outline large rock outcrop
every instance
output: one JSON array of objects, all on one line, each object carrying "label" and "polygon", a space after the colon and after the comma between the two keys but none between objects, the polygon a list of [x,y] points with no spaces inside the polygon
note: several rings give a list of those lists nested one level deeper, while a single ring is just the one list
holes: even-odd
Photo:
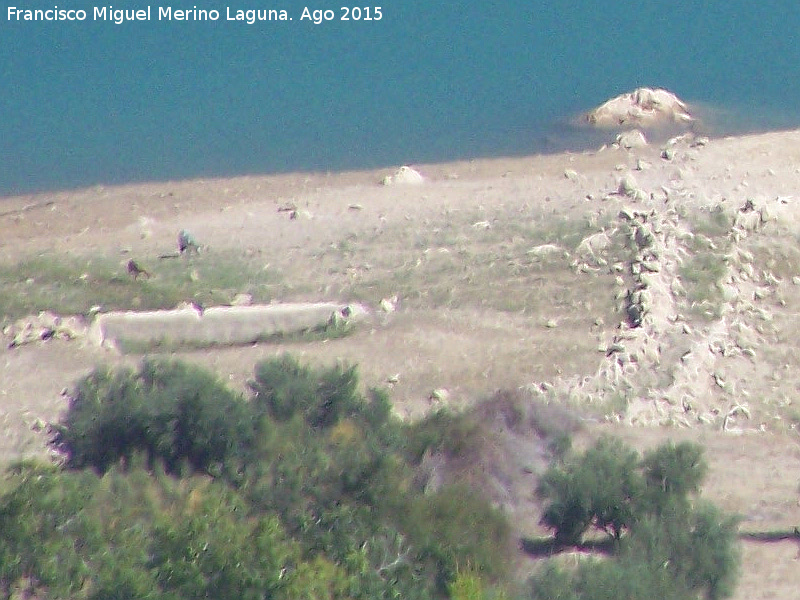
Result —
[{"label": "large rock outcrop", "polygon": [[615,97],[585,114],[581,118],[581,122],[597,128],[631,128],[638,127],[649,128],[673,126],[688,126],[694,122],[694,117],[690,114],[688,105],[671,92],[657,88],[638,88],[632,92]]}]

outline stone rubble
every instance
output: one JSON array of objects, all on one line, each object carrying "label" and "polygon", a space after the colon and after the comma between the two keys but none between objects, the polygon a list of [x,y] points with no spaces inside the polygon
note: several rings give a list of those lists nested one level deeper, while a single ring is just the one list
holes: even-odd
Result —
[{"label": "stone rubble", "polygon": [[[526,385],[528,391],[547,400],[594,404],[613,409],[613,419],[636,425],[711,426],[733,433],[758,427],[747,400],[756,385],[750,380],[753,362],[764,351],[775,331],[772,307],[786,284],[800,285],[800,276],[786,282],[769,270],[757,267],[751,243],[777,225],[789,199],[746,198],[738,209],[732,204],[706,202],[699,214],[683,200],[691,197],[672,183],[648,194],[629,173],[620,180],[617,193],[605,200],[619,204],[617,218],[611,229],[603,229],[584,238],[575,249],[574,269],[589,276],[603,266],[615,275],[613,294],[623,318],[605,341],[597,343],[603,358],[594,374]],[[691,270],[708,268],[691,264],[698,255],[720,263],[721,275],[707,291],[711,298],[692,297],[691,290]],[[727,232],[712,237],[690,229],[687,223],[704,218],[728,225]],[[707,140],[685,136],[669,145],[703,147]],[[612,260],[611,250],[625,255],[624,261]],[[712,277],[704,272],[695,276]]]}]

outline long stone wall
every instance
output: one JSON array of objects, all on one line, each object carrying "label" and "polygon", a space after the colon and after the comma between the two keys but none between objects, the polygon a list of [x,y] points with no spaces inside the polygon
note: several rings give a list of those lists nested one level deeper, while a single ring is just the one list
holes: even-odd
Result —
[{"label": "long stone wall", "polygon": [[203,310],[193,307],[161,311],[137,312],[112,312],[97,315],[89,329],[89,338],[97,344],[149,346],[163,344],[182,346],[238,345],[252,343],[277,335],[290,335],[331,325],[346,323],[365,316],[367,311],[358,307],[333,303],[294,303],[288,304],[222,307],[213,307]]}]

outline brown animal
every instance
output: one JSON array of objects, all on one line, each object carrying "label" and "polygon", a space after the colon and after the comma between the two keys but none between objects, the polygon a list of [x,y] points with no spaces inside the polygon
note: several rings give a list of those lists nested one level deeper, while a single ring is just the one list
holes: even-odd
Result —
[{"label": "brown animal", "polygon": [[146,278],[150,278],[150,273],[146,270],[139,266],[135,260],[132,259],[127,262],[127,270],[128,274],[132,276],[135,280],[142,276]]}]

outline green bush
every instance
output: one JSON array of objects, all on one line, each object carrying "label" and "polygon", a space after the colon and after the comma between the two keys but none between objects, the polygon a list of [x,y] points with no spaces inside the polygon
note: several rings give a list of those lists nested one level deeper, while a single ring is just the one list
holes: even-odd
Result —
[{"label": "green bush", "polygon": [[471,488],[446,486],[428,496],[414,486],[414,466],[409,460],[409,427],[393,416],[387,394],[372,389],[366,397],[359,392],[357,372],[351,367],[311,368],[287,357],[259,364],[252,385],[252,402],[246,401],[203,370],[177,361],[146,360],[136,369],[97,369],[76,384],[67,414],[57,430],[53,443],[64,454],[66,470],[23,464],[12,477],[8,492],[0,498],[0,590],[8,597],[27,587],[30,595],[76,599],[143,598],[178,600],[197,597],[276,598],[325,598],[430,600],[444,597],[464,564],[476,567],[488,586],[506,575],[511,549],[506,518]]},{"label": "green bush", "polygon": [[691,494],[697,494],[709,468],[703,459],[703,449],[699,445],[688,442],[677,444],[669,442],[645,454],[642,463],[643,472],[648,490],[648,496],[652,511],[661,512],[672,502],[685,503]]},{"label": "green bush", "polygon": [[172,512],[161,515],[154,525],[152,536],[153,551],[148,564],[161,588],[183,598],[231,598],[256,600],[277,595],[283,586],[280,575],[281,569],[293,565],[299,558],[276,518],[263,517],[255,519],[248,518],[246,505],[237,496],[209,485],[207,489],[198,486],[189,497],[185,511],[179,518]]},{"label": "green bush", "polygon": [[572,572],[560,567],[550,565],[531,579],[529,596],[530,600],[672,600],[691,600],[693,596],[680,580],[672,577],[671,573],[663,569],[652,569],[641,563],[631,563],[621,560],[613,560],[588,558]]},{"label": "green bush", "polygon": [[[42,587],[50,589],[55,596],[67,597],[80,589],[82,581],[92,573],[81,557],[71,538],[74,532],[85,532],[88,523],[81,513],[96,479],[91,473],[82,473],[75,477],[61,478],[54,467],[25,463],[15,467],[12,477],[13,489],[0,500],[0,586],[4,598],[9,598],[14,587],[23,585],[31,591]],[[96,538],[96,531],[90,531],[85,537],[89,540]]]},{"label": "green bush", "polygon": [[[295,359],[285,356],[258,364],[251,388],[254,394],[253,404],[269,434],[261,443],[261,456],[266,459],[249,480],[249,494],[257,504],[276,508],[290,532],[302,539],[305,552],[315,557],[323,554],[336,563],[348,565],[348,573],[359,573],[359,590],[352,595],[367,598],[389,597],[400,589],[405,598],[423,598],[443,592],[456,573],[458,564],[475,564],[497,577],[504,573],[510,547],[506,519],[472,490],[446,488],[428,497],[411,485],[414,473],[408,461],[424,437],[427,443],[441,443],[434,419],[420,432],[393,417],[387,394],[374,390],[365,399],[358,391],[356,370],[338,366],[322,370],[300,365]],[[458,452],[459,439],[467,443],[469,432],[457,432],[457,426],[444,436],[450,451]]]},{"label": "green bush", "polygon": [[252,443],[253,432],[250,409],[243,399],[202,369],[177,361],[145,360],[137,371],[122,369],[115,371],[100,367],[78,383],[72,395],[66,416],[56,430],[54,446],[66,456],[67,466],[77,469],[91,467],[102,473],[121,460],[129,462],[135,453],[145,453],[151,468],[157,460],[163,462],[171,473],[178,472],[185,464],[195,470],[216,474],[236,471]]},{"label": "green bush", "polygon": [[304,564],[299,545],[290,539],[276,517],[269,514],[254,515],[243,498],[225,484],[197,476],[180,480],[134,467],[123,473],[113,468],[100,477],[89,471],[62,471],[37,466],[26,466],[12,477],[14,489],[0,499],[0,588],[7,599],[12,590],[24,585],[36,597],[100,600],[104,598],[146,598],[170,600],[202,598],[291,599],[288,589],[301,593],[310,582],[295,579]]},{"label": "green bush", "polygon": [[255,377],[249,384],[254,396],[254,402],[257,410],[280,422],[289,420],[296,414],[300,414],[310,426],[323,428],[335,425],[340,419],[351,415],[359,409],[363,401],[357,389],[358,376],[355,367],[346,368],[340,365],[317,371],[307,366],[302,366],[291,356],[285,355],[281,357],[261,362],[256,366]]},{"label": "green bush", "polygon": [[637,525],[624,549],[624,557],[630,561],[644,562],[654,569],[667,567],[673,576],[707,600],[718,600],[731,596],[738,576],[739,556],[736,544],[738,519],[725,515],[715,507],[707,503],[702,503],[696,508],[674,506],[660,514],[646,516]]},{"label": "green bush", "polygon": [[505,600],[509,597],[503,587],[495,588],[488,586],[482,573],[477,569],[470,567],[466,569],[459,569],[454,581],[448,587],[448,592],[450,600]]},{"label": "green bush", "polygon": [[457,578],[459,565],[469,565],[479,570],[490,580],[500,579],[508,573],[511,544],[509,524],[503,514],[490,506],[471,488],[461,485],[447,485],[434,494],[418,496],[412,500],[411,510],[403,516],[401,527],[409,533],[411,543],[421,549],[421,556],[435,568],[437,589],[442,592]]}]

